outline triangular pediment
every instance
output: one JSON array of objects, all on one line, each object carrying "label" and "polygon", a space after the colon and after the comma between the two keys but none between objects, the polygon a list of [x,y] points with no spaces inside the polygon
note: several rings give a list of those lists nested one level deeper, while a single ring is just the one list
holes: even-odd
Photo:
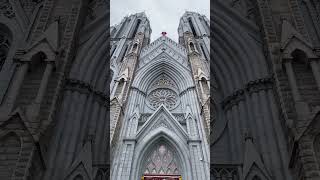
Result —
[{"label": "triangular pediment", "polygon": [[125,81],[128,80],[129,74],[129,69],[127,68],[119,75],[118,80],[119,80],[123,78]]},{"label": "triangular pediment", "polygon": [[37,45],[37,44],[41,42],[45,42],[49,44],[53,51],[57,52],[59,43],[59,29],[58,22],[56,21],[52,23],[47,29],[40,37],[35,43],[33,43],[31,47],[33,47]]},{"label": "triangular pediment", "polygon": [[117,105],[121,105],[120,100],[119,101],[118,97],[114,96],[116,97],[112,97],[112,99],[110,101],[110,106]]},{"label": "triangular pediment", "polygon": [[201,68],[198,68],[198,72],[197,76],[199,79],[206,78],[204,79],[209,80],[208,75],[207,77],[206,72],[205,74]]},{"label": "triangular pediment", "polygon": [[87,141],[80,152],[77,156],[74,162],[73,162],[65,179],[67,179],[74,174],[74,171],[83,175],[87,175],[91,180],[93,171],[92,166],[92,157],[91,142],[89,141]]},{"label": "triangular pediment", "polygon": [[59,44],[58,22],[55,22],[50,25],[46,31],[42,33],[38,39],[34,42],[26,47],[17,51],[16,56],[15,58],[24,61],[31,61],[33,56],[40,52],[44,53],[46,56],[46,61],[55,61],[59,50],[58,48]]},{"label": "triangular pediment", "polygon": [[165,54],[171,58],[172,59],[184,65],[188,64],[187,63],[187,52],[185,48],[181,45],[175,42],[169,38],[165,36],[162,36],[152,43],[142,49],[140,56],[140,66],[142,66],[155,59],[161,54]]},{"label": "triangular pediment", "polygon": [[179,53],[184,56],[187,56],[187,52],[184,46],[181,45],[177,43],[173,40],[169,38],[166,36],[161,36],[150,44],[143,48],[142,51],[141,56],[143,56],[147,54],[151,51],[165,45],[173,50],[174,50],[178,53]]},{"label": "triangular pediment", "polygon": [[291,54],[294,50],[299,49],[300,49],[306,53],[309,59],[310,58],[316,58],[316,56],[313,51],[313,47],[312,44],[307,41],[289,22],[285,20],[282,24],[281,44],[281,49],[284,55],[283,59],[284,58],[292,58]]},{"label": "triangular pediment", "polygon": [[252,137],[248,136],[250,137],[246,137],[245,146],[245,150],[243,166],[243,178],[245,179],[250,172],[251,170],[254,166],[258,168],[261,174],[262,174],[270,179],[271,179],[268,172],[267,171],[259,153],[253,143],[253,141]]},{"label": "triangular pediment", "polygon": [[39,122],[31,122],[26,116],[24,112],[21,108],[18,107],[18,108],[9,115],[7,120],[6,120],[1,123],[0,122],[0,126],[6,123],[7,123],[17,116],[17,119],[21,122],[24,127],[30,134],[34,141],[37,142],[39,141],[39,135],[38,130],[39,126]]},{"label": "triangular pediment", "polygon": [[179,136],[184,139],[187,139],[188,137],[187,133],[176,119],[169,111],[165,106],[161,105],[154,113],[145,123],[140,129],[137,134],[136,138],[138,139],[148,134],[152,131],[160,128],[164,128],[171,131],[175,133]]},{"label": "triangular pediment", "polygon": [[188,64],[188,60],[183,58],[178,58],[171,55],[168,52],[164,51],[165,52],[161,52],[153,54],[151,57],[145,58],[140,59],[140,61],[139,65],[138,70],[155,62],[160,60],[161,61],[167,61],[174,62],[176,65],[181,66],[187,70],[189,71]]},{"label": "triangular pediment", "polygon": [[297,140],[301,140],[299,139],[304,135],[310,134],[310,135],[315,137],[319,133],[320,125],[320,107],[318,106],[316,106],[310,114],[308,119],[310,120],[307,122],[307,126],[303,128],[303,130],[298,135]]}]

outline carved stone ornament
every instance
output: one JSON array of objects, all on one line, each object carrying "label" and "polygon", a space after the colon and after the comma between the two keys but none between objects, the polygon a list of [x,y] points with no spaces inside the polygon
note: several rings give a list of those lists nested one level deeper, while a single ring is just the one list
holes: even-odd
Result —
[{"label": "carved stone ornament", "polygon": [[12,6],[8,0],[3,0],[1,1],[0,2],[0,8],[1,14],[2,14],[8,18],[14,18],[15,16],[15,14]]},{"label": "carved stone ornament", "polygon": [[174,154],[166,145],[161,143],[162,144],[157,145],[153,152],[151,153],[149,158],[147,159],[146,166],[144,172],[144,174],[179,174],[179,169],[177,163],[177,161]]},{"label": "carved stone ornament", "polygon": [[150,92],[148,96],[149,103],[155,110],[163,104],[166,108],[171,109],[175,108],[178,103],[178,96],[175,91],[172,90],[167,88],[158,88],[160,89],[156,89]]}]

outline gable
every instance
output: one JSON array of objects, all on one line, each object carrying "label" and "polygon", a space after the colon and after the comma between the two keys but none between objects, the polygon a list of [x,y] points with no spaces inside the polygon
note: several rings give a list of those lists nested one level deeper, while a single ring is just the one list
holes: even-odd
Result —
[{"label": "gable", "polygon": [[141,51],[139,67],[141,67],[153,60],[157,58],[160,54],[166,56],[166,57],[176,61],[183,65],[183,66],[187,67],[188,64],[187,59],[187,53],[185,48],[179,44],[176,43],[172,40],[166,37],[160,37],[160,38],[144,48]]},{"label": "gable", "polygon": [[27,131],[31,138],[32,136],[33,140],[37,142],[39,139],[39,135],[37,129],[39,125],[39,123],[38,122],[34,122],[28,121],[24,114],[20,108],[17,108],[11,115],[8,119],[0,123],[0,129],[9,130],[14,130],[12,131],[19,130]]},{"label": "gable", "polygon": [[182,139],[187,139],[188,137],[187,133],[181,125],[173,115],[166,109],[164,105],[161,105],[151,116],[144,124],[139,130],[136,137],[138,139],[142,138],[147,135],[151,132],[161,128],[161,129],[165,129],[173,132]]}]

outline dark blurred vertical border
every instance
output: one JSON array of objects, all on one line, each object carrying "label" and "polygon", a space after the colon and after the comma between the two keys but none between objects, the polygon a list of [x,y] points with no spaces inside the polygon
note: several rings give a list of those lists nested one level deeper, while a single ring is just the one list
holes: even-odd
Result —
[{"label": "dark blurred vertical border", "polygon": [[108,41],[108,46],[106,50],[108,53],[107,52],[108,57],[107,58],[108,64],[107,68],[108,74],[108,84],[106,92],[108,93],[107,96],[108,103],[107,104],[107,122],[109,122],[107,127],[108,132],[106,133],[107,135],[106,139],[107,143],[107,158],[108,165],[106,173],[106,178],[109,180],[110,178],[110,163],[111,165],[110,158],[110,86],[112,78],[112,74],[110,68],[110,58],[111,60],[110,51],[111,47],[110,26],[110,12],[111,7],[110,6],[110,1],[112,0],[106,0],[107,2],[106,13],[107,11],[106,19],[107,23],[106,33]]},{"label": "dark blurred vertical border", "polygon": [[213,31],[214,27],[214,17],[213,19],[214,13],[214,9],[215,1],[217,0],[211,0],[210,2],[210,143],[209,141],[210,149],[210,179],[214,179],[213,176],[213,169],[212,149],[212,144],[213,136],[212,138],[213,133],[212,132],[213,128],[214,110],[213,112],[214,106],[213,108],[214,86],[214,76],[213,71],[214,51],[212,43],[214,40],[214,35]]}]

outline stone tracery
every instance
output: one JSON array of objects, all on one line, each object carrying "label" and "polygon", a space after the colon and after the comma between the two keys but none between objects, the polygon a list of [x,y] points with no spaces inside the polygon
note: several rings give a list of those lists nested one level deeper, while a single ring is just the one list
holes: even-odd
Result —
[{"label": "stone tracery", "polygon": [[150,154],[150,157],[148,157],[144,173],[147,174],[179,174],[179,168],[177,164],[177,161],[174,154],[166,145],[161,143],[157,146],[156,147],[154,151]]},{"label": "stone tracery", "polygon": [[177,95],[173,90],[166,88],[161,88],[153,91],[149,94],[148,98],[151,106],[156,109],[157,108],[163,104],[163,105],[169,109],[171,109],[175,107],[177,103]]}]

